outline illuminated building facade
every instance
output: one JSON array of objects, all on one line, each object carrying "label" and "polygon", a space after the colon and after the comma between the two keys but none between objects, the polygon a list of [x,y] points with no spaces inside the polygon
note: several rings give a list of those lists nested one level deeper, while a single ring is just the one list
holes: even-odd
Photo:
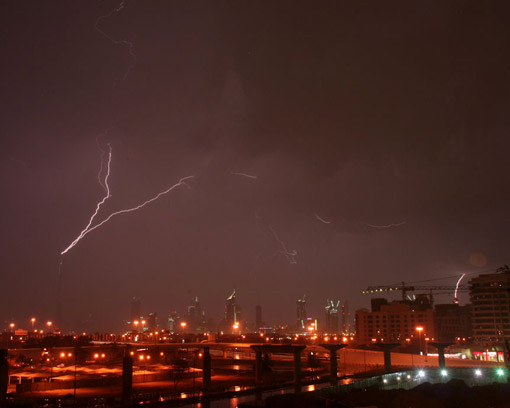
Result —
[{"label": "illuminated building facade", "polygon": [[325,308],[325,322],[324,331],[329,334],[335,334],[339,333],[339,315],[340,301],[335,302],[329,299]]},{"label": "illuminated building facade", "polygon": [[225,319],[226,329],[230,331],[234,325],[240,323],[241,319],[241,310],[240,306],[236,303],[236,294],[235,289],[232,294],[228,297],[226,301],[225,312]]},{"label": "illuminated building facade", "polygon": [[304,294],[302,298],[297,300],[297,330],[300,331],[306,330],[307,325],[307,321],[306,302],[305,296]]},{"label": "illuminated building facade", "polygon": [[167,327],[170,333],[175,333],[179,331],[181,319],[177,312],[173,310],[168,317],[168,327]]},{"label": "illuminated building facade", "polygon": [[388,303],[379,303],[376,311],[369,312],[368,310],[361,309],[356,311],[356,329],[357,341],[364,344],[374,342],[404,343],[416,340],[423,336],[424,341],[434,341],[436,337],[435,311],[431,308],[414,307],[411,303],[395,302]]},{"label": "illuminated building facade", "polygon": [[510,282],[510,272],[507,267],[499,269],[499,273],[487,274],[483,274],[470,280],[470,295],[472,306],[472,316],[473,338],[475,342],[480,344],[493,343],[502,343],[506,340],[510,340],[509,298]]}]

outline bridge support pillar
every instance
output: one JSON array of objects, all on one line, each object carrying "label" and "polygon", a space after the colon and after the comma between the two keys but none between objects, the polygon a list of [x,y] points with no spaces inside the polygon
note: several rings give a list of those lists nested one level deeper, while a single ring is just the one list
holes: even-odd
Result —
[{"label": "bridge support pillar", "polygon": [[132,385],[133,381],[132,377],[133,373],[133,359],[130,353],[130,349],[131,348],[127,347],[123,359],[122,382],[122,400],[124,404],[131,403],[132,393],[133,388]]},{"label": "bridge support pillar", "polygon": [[401,345],[398,343],[378,343],[377,346],[381,349],[383,350],[384,356],[384,363],[385,371],[388,372],[392,371],[391,356],[391,350],[396,347]]},{"label": "bridge support pillar", "polygon": [[203,384],[204,392],[209,390],[211,383],[211,360],[210,351],[209,347],[204,347],[203,352],[203,359],[202,363],[203,371]]},{"label": "bridge support pillar", "polygon": [[296,388],[301,386],[301,350],[295,350],[293,354],[294,354],[294,380]]},{"label": "bridge support pillar", "polygon": [[445,348],[446,348],[453,344],[454,343],[448,343],[430,342],[429,344],[437,348],[438,352],[438,365],[440,369],[444,369],[446,367],[445,356]]},{"label": "bridge support pillar", "polygon": [[318,345],[328,350],[330,354],[330,377],[332,381],[336,381],[338,377],[338,360],[337,351],[342,348],[347,347],[348,346],[344,344],[320,344]]},{"label": "bridge support pillar", "polygon": [[260,382],[259,383],[263,381],[263,375],[262,377],[263,370],[263,366],[262,351],[257,350],[256,352],[255,350],[255,374],[256,382]]},{"label": "bridge support pillar", "polygon": [[9,379],[9,366],[7,357],[8,357],[8,349],[0,349],[0,406],[5,399],[7,391]]}]

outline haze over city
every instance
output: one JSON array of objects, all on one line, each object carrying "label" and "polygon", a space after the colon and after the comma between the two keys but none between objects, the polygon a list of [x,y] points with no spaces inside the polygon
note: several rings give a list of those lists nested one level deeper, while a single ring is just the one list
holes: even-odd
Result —
[{"label": "haze over city", "polygon": [[[382,3],[328,3],[311,9],[306,2],[253,3],[109,1],[4,2],[0,14],[4,40],[0,44],[1,64],[0,181],[2,186],[0,252],[3,294],[0,298],[0,322],[27,322],[35,314],[41,322],[56,317],[60,265],[63,329],[119,332],[126,328],[132,296],[142,299],[143,314],[154,311],[166,317],[172,310],[185,311],[191,297],[198,296],[207,315],[217,320],[223,316],[226,299],[235,288],[246,319],[255,319],[255,305],[262,305],[266,323],[295,323],[295,302],[305,294],[311,315],[322,313],[327,299],[349,300],[352,311],[371,303],[361,292],[368,286],[449,277],[438,282],[453,285],[462,274],[481,274],[508,263],[508,147],[509,38],[506,3],[450,2],[396,2],[394,8]],[[103,196],[108,143],[111,147],[110,198],[99,208],[96,223],[114,212],[138,206],[189,176],[195,176],[134,213],[120,214],[82,238],[72,249],[61,255],[86,226]],[[451,293],[438,300],[452,302]]]}]

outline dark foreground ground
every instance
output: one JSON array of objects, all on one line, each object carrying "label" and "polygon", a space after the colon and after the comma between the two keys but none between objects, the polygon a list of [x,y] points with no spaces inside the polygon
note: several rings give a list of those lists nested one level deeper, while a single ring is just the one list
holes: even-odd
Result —
[{"label": "dark foreground ground", "polygon": [[[374,407],[381,408],[468,408],[491,407],[495,408],[510,407],[510,384],[495,384],[483,386],[468,387],[462,380],[451,379],[448,383],[440,384],[423,383],[410,390],[399,389],[387,390],[368,389],[363,391],[357,390],[348,393],[325,397],[312,394],[293,394],[271,397],[266,400],[264,407],[269,408],[313,408],[317,407],[332,408]],[[250,408],[256,405],[242,404],[238,408]]]}]

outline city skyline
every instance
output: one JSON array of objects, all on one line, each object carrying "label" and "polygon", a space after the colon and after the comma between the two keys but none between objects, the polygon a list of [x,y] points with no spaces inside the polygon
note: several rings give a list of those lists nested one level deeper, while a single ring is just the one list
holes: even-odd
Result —
[{"label": "city skyline", "polygon": [[[19,2],[6,3],[0,17],[7,39],[0,46],[6,62],[0,69],[2,116],[0,128],[0,181],[3,193],[0,202],[0,262],[4,291],[0,299],[0,322],[25,321],[36,315],[40,321],[55,321],[61,313],[64,327],[88,331],[116,328],[131,315],[129,303],[134,296],[142,300],[143,308],[165,319],[172,310],[186,311],[190,289],[210,316],[223,316],[226,298],[234,288],[240,296],[243,314],[255,319],[255,305],[262,305],[265,323],[296,322],[295,302],[305,294],[309,316],[323,318],[325,299],[348,300],[351,314],[371,301],[361,293],[366,287],[449,277],[451,286],[460,278],[494,271],[508,260],[509,215],[506,206],[510,176],[507,170],[509,66],[504,50],[508,48],[507,4],[497,2],[489,6],[471,2],[413,4],[401,1],[398,8],[337,2],[312,9],[304,3],[246,4],[127,2]],[[117,214],[89,234],[82,234],[89,221],[96,225]],[[467,294],[460,294],[461,305],[467,302]],[[448,294],[440,302],[452,301]]]}]

